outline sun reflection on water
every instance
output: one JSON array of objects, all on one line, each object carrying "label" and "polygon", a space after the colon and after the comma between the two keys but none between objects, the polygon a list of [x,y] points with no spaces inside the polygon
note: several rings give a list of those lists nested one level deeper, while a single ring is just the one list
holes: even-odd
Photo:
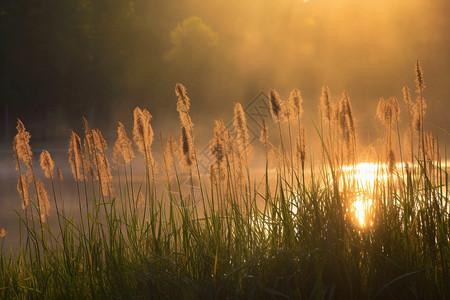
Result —
[{"label": "sun reflection on water", "polygon": [[376,183],[386,181],[388,175],[383,170],[387,166],[371,163],[361,163],[354,166],[347,166],[343,167],[343,172],[344,170],[346,180],[350,182],[353,188],[351,200],[348,210],[351,216],[360,227],[372,226],[374,222],[370,219],[373,214],[373,195]]}]

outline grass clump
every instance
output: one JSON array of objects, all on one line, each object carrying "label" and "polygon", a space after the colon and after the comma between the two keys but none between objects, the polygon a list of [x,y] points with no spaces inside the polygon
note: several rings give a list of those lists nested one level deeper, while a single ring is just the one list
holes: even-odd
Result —
[{"label": "grass clump", "polygon": [[[440,153],[437,139],[424,131],[423,124],[424,109],[423,74],[417,63],[417,102],[412,102],[408,87],[403,89],[411,121],[406,135],[408,150],[402,152],[396,99],[380,100],[377,115],[385,127],[383,156],[372,164],[359,164],[357,153],[356,122],[347,92],[338,103],[332,104],[328,87],[323,88],[320,103],[321,123],[315,130],[322,144],[322,162],[318,167],[307,157],[308,141],[301,120],[303,110],[300,90],[293,90],[285,102],[275,90],[269,90],[269,104],[279,138],[277,142],[269,140],[270,122],[262,119],[260,146],[265,155],[265,166],[260,185],[256,184],[257,172],[250,169],[252,146],[249,141],[244,111],[239,103],[234,105],[236,137],[225,126],[222,120],[216,121],[213,138],[210,142],[211,161],[208,185],[202,177],[195,152],[193,124],[189,115],[190,101],[183,85],[176,85],[181,126],[179,146],[170,134],[165,144],[161,135],[163,175],[157,175],[158,167],[152,153],[154,134],[150,123],[152,116],[146,109],[134,109],[133,140],[144,161],[144,176],[135,175],[136,161],[132,143],[123,124],[119,123],[118,136],[113,149],[113,171],[110,166],[107,144],[99,130],[91,128],[86,119],[84,137],[70,133],[69,159],[78,201],[78,213],[66,210],[61,186],[62,174],[59,166],[55,167],[49,152],[43,150],[40,159],[46,178],[39,179],[34,170],[29,134],[19,119],[14,142],[14,152],[18,174],[18,191],[22,200],[22,211],[15,211],[24,234],[20,236],[20,248],[7,255],[3,247],[7,231],[1,228],[0,298],[59,298],[240,299],[307,299],[314,298],[365,299],[386,298],[403,299],[450,298],[450,271],[448,181],[446,164]],[[57,215],[57,224],[49,225],[49,211]],[[51,210],[47,192],[49,186],[54,205]],[[164,181],[167,188],[159,190],[158,181]],[[296,144],[292,142],[291,132],[297,132]],[[184,177],[189,181],[189,189],[182,184]],[[395,125],[398,140],[395,144]]]}]

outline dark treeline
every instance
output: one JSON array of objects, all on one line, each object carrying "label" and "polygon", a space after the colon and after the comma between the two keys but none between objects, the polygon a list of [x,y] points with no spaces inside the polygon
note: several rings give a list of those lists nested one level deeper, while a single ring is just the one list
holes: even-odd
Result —
[{"label": "dark treeline", "polygon": [[[183,10],[183,5],[169,3],[164,1],[128,0],[111,0],[105,1],[83,0],[66,1],[54,0],[4,0],[0,6],[1,21],[0,74],[1,124],[0,140],[9,141],[14,132],[15,120],[19,116],[32,130],[34,140],[56,140],[68,137],[68,128],[81,128],[81,114],[98,126],[111,131],[118,119],[130,115],[134,105],[152,106],[157,113],[169,96],[173,98],[174,82],[201,73],[210,56],[218,55],[212,48],[218,48],[217,36],[200,18],[190,17]],[[191,35],[190,43],[198,43],[203,51],[199,53],[183,53],[182,47],[189,47],[183,39],[186,33]],[[180,67],[182,60],[185,71]]]}]

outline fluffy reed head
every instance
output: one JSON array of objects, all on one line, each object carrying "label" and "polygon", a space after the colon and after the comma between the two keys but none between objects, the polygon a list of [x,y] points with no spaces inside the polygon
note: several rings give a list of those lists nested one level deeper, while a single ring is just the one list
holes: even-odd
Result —
[{"label": "fluffy reed head", "polygon": [[186,88],[180,83],[176,83],[175,88],[175,93],[178,99],[177,108],[178,111],[181,112],[188,112],[190,108],[190,100],[187,95],[186,90]]},{"label": "fluffy reed head", "polygon": [[249,137],[246,120],[246,117],[241,104],[240,103],[236,103],[234,107],[234,119],[233,123],[236,131],[237,137],[238,142],[242,148],[247,148],[249,143]]},{"label": "fluffy reed head", "polygon": [[134,157],[134,152],[132,148],[132,143],[128,137],[125,129],[123,124],[120,121],[118,126],[117,131],[118,136],[115,143],[114,148],[114,155],[116,164],[118,164],[118,160],[120,156],[126,164],[130,164],[132,160],[135,156]]},{"label": "fluffy reed head", "polygon": [[330,95],[328,86],[323,86],[322,88],[320,100],[320,106],[319,110],[323,119],[328,121],[331,122],[332,114],[332,108],[330,104],[329,93]]},{"label": "fluffy reed head", "polygon": [[216,120],[215,123],[214,133],[213,137],[210,142],[209,147],[210,145],[210,152],[212,157],[217,165],[220,165],[224,160],[225,155],[224,134],[226,128],[225,127],[223,120]]},{"label": "fluffy reed head", "polygon": [[224,122],[221,120],[216,120],[215,123],[214,133],[213,137],[210,142],[209,147],[210,145],[210,153],[213,160],[210,167],[210,175],[212,183],[217,183],[217,179],[222,179],[225,172],[225,168],[224,163],[226,153],[225,146],[224,135],[226,128]]},{"label": "fluffy reed head", "polygon": [[92,132],[95,149],[101,153],[105,153],[104,152],[107,148],[107,144],[100,130],[98,129],[93,129]]},{"label": "fluffy reed head", "polygon": [[85,134],[84,145],[86,156],[87,156],[91,155],[94,149],[94,140],[91,126],[90,126],[88,120],[83,117],[82,117],[84,125],[85,130]]},{"label": "fluffy reed head", "polygon": [[400,109],[398,101],[396,97],[392,97],[388,99],[390,100],[385,100],[384,98],[380,98],[377,109],[376,117],[382,121],[384,125],[388,127],[392,127],[394,120],[398,120],[400,113]]},{"label": "fluffy reed head", "polygon": [[172,134],[169,134],[166,144],[165,151],[165,157],[168,167],[172,167],[174,164],[174,157],[176,145],[176,143],[174,139]]},{"label": "fluffy reed head", "polygon": [[293,111],[294,114],[299,118],[302,116],[303,112],[303,110],[302,105],[303,101],[300,90],[298,89],[293,89],[290,94],[289,100],[288,102],[292,105]]},{"label": "fluffy reed head", "polygon": [[1,228],[0,231],[0,238],[4,238],[7,234],[7,232],[5,228]]},{"label": "fluffy reed head", "polygon": [[419,62],[419,60],[418,59],[416,65],[415,69],[416,81],[417,92],[420,94],[423,90],[425,88],[425,84],[423,78],[423,72]]},{"label": "fluffy reed head", "polygon": [[80,138],[75,132],[71,131],[71,136],[69,146],[69,161],[71,168],[71,170],[73,174],[76,181],[80,180],[82,179],[81,172],[82,162],[83,154],[82,156],[81,140]]},{"label": "fluffy reed head", "polygon": [[268,91],[269,99],[269,104],[271,113],[273,118],[275,122],[279,122],[279,120],[281,109],[281,105],[282,101],[281,98],[277,92],[273,89],[272,89]]},{"label": "fluffy reed head", "polygon": [[399,119],[400,115],[400,109],[398,101],[396,97],[391,97],[390,100],[392,107],[393,113],[393,117],[397,120]]},{"label": "fluffy reed head", "polygon": [[17,188],[19,194],[22,200],[22,209],[24,210],[28,207],[29,201],[28,182],[26,176],[22,175],[20,175],[18,179]]},{"label": "fluffy reed head", "polygon": [[345,110],[345,111],[347,118],[348,124],[350,128],[350,131],[353,139],[354,138],[356,137],[356,128],[354,115],[352,109],[351,102],[350,104],[350,99],[347,93],[345,92],[344,91]]},{"label": "fluffy reed head", "polygon": [[48,151],[47,150],[43,150],[40,156],[40,163],[41,167],[44,171],[45,172],[45,176],[50,179],[53,179],[53,175],[54,163]]},{"label": "fluffy reed head", "polygon": [[[282,101],[281,104],[281,112],[283,119],[283,121],[288,122],[290,122],[291,118],[293,117],[294,111],[295,110],[292,102],[290,101]],[[297,119],[294,119],[294,123],[296,120]]]},{"label": "fluffy reed head", "polygon": [[262,142],[265,146],[268,142],[268,127],[266,123],[264,117],[262,120],[261,131],[260,138],[261,144]]},{"label": "fluffy reed head", "polygon": [[154,135],[153,129],[149,123],[152,117],[150,113],[145,109],[142,110],[137,106],[134,111],[134,119],[133,138],[137,147],[139,152],[140,152],[150,160],[151,154],[151,145],[153,141]]},{"label": "fluffy reed head", "polygon": [[182,162],[181,166],[186,169],[190,169],[192,166],[194,162],[194,151],[193,146],[194,148],[193,140],[191,136],[189,131],[183,126],[182,125],[182,130],[180,142],[180,150],[181,162]]},{"label": "fluffy reed head", "polygon": [[99,178],[102,188],[102,192],[104,196],[107,196],[112,190],[112,178],[110,165],[106,155],[105,155],[101,153],[97,152],[95,153],[96,157],[96,164],[98,172]]},{"label": "fluffy reed head", "polygon": [[37,194],[39,198],[40,209],[41,219],[43,222],[45,221],[47,216],[49,216],[50,210],[50,201],[49,203],[47,192],[41,179],[39,177],[36,182],[37,192]]},{"label": "fluffy reed head", "polygon": [[[13,149],[18,158],[17,164],[21,161],[28,166],[32,166],[32,152],[29,143],[31,136],[26,130],[23,124],[20,119],[17,119],[17,123],[16,130],[17,128],[17,133],[13,141]],[[19,169],[18,165],[16,165],[16,168]]]},{"label": "fluffy reed head", "polygon": [[57,166],[57,173],[58,179],[61,183],[63,180],[63,176],[59,166]]},{"label": "fluffy reed head", "polygon": [[408,86],[404,86],[402,90],[404,103],[407,105],[410,112],[411,113],[413,112],[414,108],[414,103],[411,99],[410,90]]}]

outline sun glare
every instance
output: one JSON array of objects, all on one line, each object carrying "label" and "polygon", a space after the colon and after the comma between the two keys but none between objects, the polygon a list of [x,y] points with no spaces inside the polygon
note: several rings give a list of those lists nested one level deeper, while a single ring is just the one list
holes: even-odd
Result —
[{"label": "sun glare", "polygon": [[381,171],[383,167],[382,165],[370,163],[361,163],[353,167],[344,167],[343,169],[354,182],[354,199],[350,206],[349,210],[352,216],[360,227],[372,226],[372,221],[369,221],[370,216],[373,206],[372,194],[377,180],[386,180],[386,173]]}]

